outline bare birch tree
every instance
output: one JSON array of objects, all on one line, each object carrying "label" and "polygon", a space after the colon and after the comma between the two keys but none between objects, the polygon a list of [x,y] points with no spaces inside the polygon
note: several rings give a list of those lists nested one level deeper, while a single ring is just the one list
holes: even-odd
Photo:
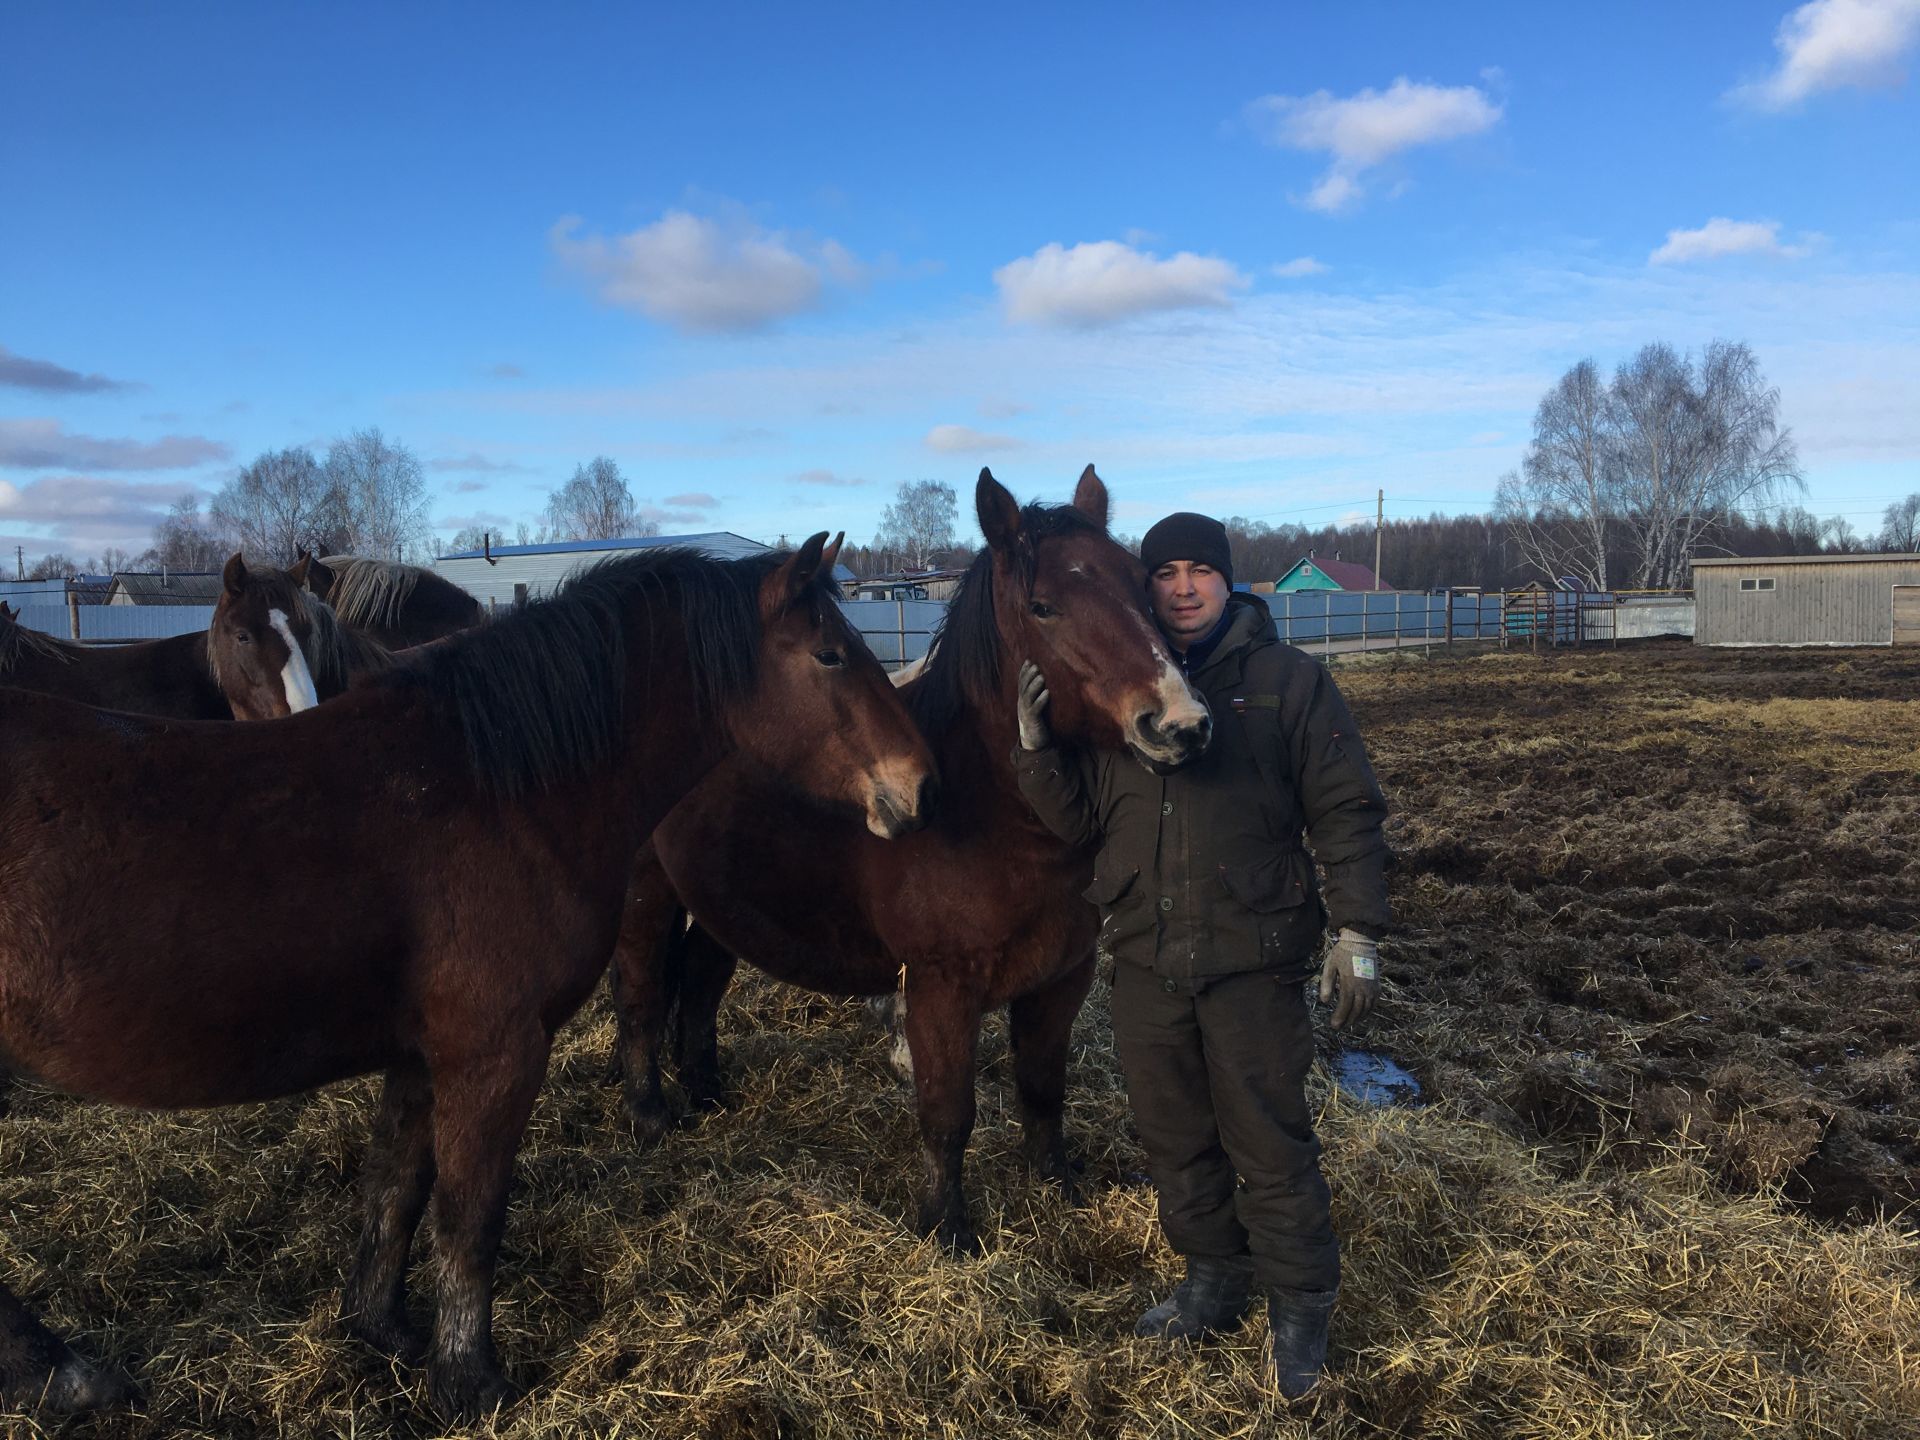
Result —
[{"label": "bare birch tree", "polygon": [[1609,391],[1595,362],[1587,358],[1570,369],[1540,403],[1534,418],[1534,437],[1524,457],[1522,471],[1503,477],[1496,492],[1495,513],[1506,521],[1524,558],[1551,580],[1570,575],[1595,592],[1608,590],[1608,531],[1617,518],[1617,457]]},{"label": "bare birch tree", "polygon": [[640,520],[632,494],[616,463],[610,457],[598,456],[588,463],[577,467],[572,479],[549,495],[546,518],[554,540],[590,540],[658,535],[658,522]]},{"label": "bare birch tree", "polygon": [[1920,492],[1915,492],[1888,506],[1883,517],[1883,525],[1877,544],[1884,551],[1907,554],[1920,552]]},{"label": "bare birch tree", "polygon": [[1541,403],[1522,471],[1501,479],[1495,506],[1527,560],[1551,580],[1567,574],[1600,591],[1619,581],[1607,559],[1610,546],[1630,556],[1631,584],[1642,588],[1681,588],[1690,582],[1689,562],[1715,532],[1737,519],[1756,520],[1782,496],[1804,490],[1791,433],[1778,425],[1779,391],[1767,384],[1748,345],[1714,340],[1696,361],[1665,344],[1645,345],[1603,388],[1592,360],[1574,366]]},{"label": "bare birch tree", "polygon": [[240,549],[250,557],[270,564],[291,565],[299,548],[326,551],[336,517],[324,471],[311,452],[302,446],[262,453],[216,493],[209,507],[209,518],[228,548]]},{"label": "bare birch tree", "polygon": [[423,469],[417,457],[407,446],[389,441],[376,426],[348,434],[330,445],[323,469],[327,488],[325,553],[348,553],[383,559],[421,559],[431,549],[432,539]]},{"label": "bare birch tree", "polygon": [[890,552],[904,567],[922,570],[932,568],[936,560],[953,546],[958,513],[956,493],[951,485],[930,479],[901,483],[894,502],[886,506],[873,549]]},{"label": "bare birch tree", "polygon": [[1654,588],[1681,588],[1690,583],[1690,562],[1704,533],[1733,514],[1757,514],[1779,497],[1804,490],[1791,433],[1778,426],[1779,390],[1767,385],[1752,351],[1745,343],[1709,342],[1697,365],[1665,344],[1647,345],[1615,375],[1612,392],[1620,441],[1621,496],[1638,557],[1636,585]]}]

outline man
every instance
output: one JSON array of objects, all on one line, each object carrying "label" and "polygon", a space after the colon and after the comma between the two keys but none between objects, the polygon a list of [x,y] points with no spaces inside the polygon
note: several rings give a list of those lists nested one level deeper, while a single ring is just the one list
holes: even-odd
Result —
[{"label": "man", "polygon": [[[1278,640],[1270,611],[1260,597],[1234,593],[1228,537],[1217,519],[1179,512],[1151,527],[1142,545],[1153,613],[1190,682],[1211,707],[1215,733],[1206,753],[1178,772],[1157,776],[1121,753],[1069,756],[1051,745],[1044,678],[1030,665],[1022,669],[1016,768],[1022,792],[1044,823],[1067,842],[1099,846],[1090,898],[1102,908],[1101,945],[1114,956],[1113,1027],[1138,1131],[1148,1154],[1166,1240],[1186,1261],[1186,1280],[1140,1318],[1135,1333],[1162,1340],[1197,1340],[1241,1324],[1257,1284],[1268,1300],[1274,1382],[1289,1400],[1310,1391],[1323,1368],[1340,1263],[1303,1084],[1314,1052],[1304,988],[1330,920],[1338,933],[1320,968],[1319,995],[1338,1029],[1368,1013],[1376,992],[1377,940],[1387,927],[1385,805],[1349,711],[1323,665]],[[1327,874],[1323,898],[1314,860]]]}]

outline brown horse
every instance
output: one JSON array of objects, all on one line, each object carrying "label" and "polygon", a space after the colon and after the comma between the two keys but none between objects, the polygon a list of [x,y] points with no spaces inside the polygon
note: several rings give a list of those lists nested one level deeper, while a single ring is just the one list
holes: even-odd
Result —
[{"label": "brown horse", "polygon": [[[901,690],[940,762],[943,800],[928,829],[895,845],[880,845],[853,826],[761,781],[741,762],[722,765],[660,825],[640,863],[615,965],[628,1109],[643,1140],[662,1134],[670,1119],[660,1091],[659,1052],[678,981],[680,1078],[694,1101],[717,1101],[720,1084],[713,1021],[737,955],[780,979],[826,993],[857,995],[903,989],[926,1170],[917,1225],[959,1251],[977,1248],[963,1186],[963,1158],[975,1115],[975,1050],[982,1013],[1008,1005],[1027,1155],[1043,1174],[1072,1189],[1062,1125],[1069,1029],[1091,981],[1098,918],[1082,894],[1091,881],[1091,852],[1068,848],[1040,825],[1014,786],[1015,684],[1022,661],[1036,660],[1048,678],[1054,731],[1069,742],[1130,748],[1145,764],[1174,767],[1200,753],[1210,736],[1210,715],[1181,678],[1147,611],[1142,563],[1106,535],[1107,490],[1089,465],[1069,507],[1020,506],[983,470],[975,501],[987,547],[966,573],[923,674]],[[679,906],[699,923],[688,933]]]},{"label": "brown horse", "polygon": [[[482,606],[473,596],[442,576],[419,566],[340,555],[314,561],[302,572],[309,588],[331,606],[343,624],[395,651],[473,627],[486,617]],[[310,559],[301,551],[300,560]]]},{"label": "brown horse", "polygon": [[[438,1317],[427,1361],[431,1397],[449,1415],[490,1409],[512,1393],[494,1355],[490,1299],[511,1166],[558,1028],[590,992],[614,945],[636,854],[654,825],[716,763],[732,752],[752,757],[821,802],[863,810],[868,828],[894,835],[920,822],[932,760],[897,695],[834,604],[822,534],[798,552],[723,563],[678,550],[620,558],[590,570],[522,613],[457,638],[328,704],[272,724],[215,726],[137,718],[16,691],[0,717],[0,1049],[13,1067],[65,1092],[128,1105],[176,1109],[262,1100],[376,1070],[387,1074],[363,1180],[368,1213],[341,1310],[353,1333],[396,1353],[413,1353],[403,1293],[411,1238],[432,1193],[440,1264]],[[87,1363],[0,1287],[0,1393],[71,1409],[111,1401],[126,1382]]]},{"label": "brown horse", "polygon": [[209,667],[235,718],[242,721],[271,719],[302,711],[344,692],[353,674],[388,668],[392,660],[385,646],[343,623],[331,607],[307,587],[311,574],[325,567],[304,554],[288,571],[247,563],[235,552],[223,569],[223,586],[205,639]]},{"label": "brown horse", "polygon": [[12,609],[0,606],[0,686],[60,696],[87,705],[183,719],[225,719],[231,710],[210,670],[205,632],[121,645],[87,646],[56,638],[23,626]]}]

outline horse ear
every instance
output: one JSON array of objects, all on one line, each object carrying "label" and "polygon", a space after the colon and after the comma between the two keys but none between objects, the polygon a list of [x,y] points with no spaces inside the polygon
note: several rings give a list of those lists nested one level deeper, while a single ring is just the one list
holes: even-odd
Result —
[{"label": "horse ear", "polygon": [[761,594],[763,616],[769,620],[802,596],[819,572],[824,547],[828,537],[827,532],[819,532],[811,537],[790,557],[763,582]]},{"label": "horse ear", "polygon": [[237,551],[228,560],[223,570],[223,584],[228,593],[237,596],[243,593],[247,584],[248,572],[241,553]]},{"label": "horse ear", "polygon": [[297,551],[297,559],[286,573],[297,587],[311,588],[309,584],[309,574],[312,556],[302,548]]},{"label": "horse ear", "polygon": [[991,475],[990,469],[983,467],[976,486],[976,516],[982,532],[992,550],[1000,552],[1010,549],[1019,536],[1021,528],[1020,510],[1015,497]]},{"label": "horse ear", "polygon": [[1079,479],[1073,498],[1073,506],[1103,529],[1107,528],[1109,512],[1109,498],[1107,488],[1096,472],[1094,465],[1090,463],[1086,466]]},{"label": "horse ear", "polygon": [[844,543],[844,532],[838,532],[826,547],[821,557],[820,568],[824,573],[831,575],[838,562],[838,556]]},{"label": "horse ear", "polygon": [[335,583],[336,577],[332,568],[316,556],[306,555],[308,563],[305,575],[305,584],[312,593],[322,600],[328,599]]}]

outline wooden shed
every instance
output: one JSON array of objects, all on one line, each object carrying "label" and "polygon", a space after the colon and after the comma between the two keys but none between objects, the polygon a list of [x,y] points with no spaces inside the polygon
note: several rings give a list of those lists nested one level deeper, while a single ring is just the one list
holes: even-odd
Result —
[{"label": "wooden shed", "polygon": [[1842,646],[1920,643],[1920,554],[1862,554],[1694,560],[1695,642],[1714,645]]}]

